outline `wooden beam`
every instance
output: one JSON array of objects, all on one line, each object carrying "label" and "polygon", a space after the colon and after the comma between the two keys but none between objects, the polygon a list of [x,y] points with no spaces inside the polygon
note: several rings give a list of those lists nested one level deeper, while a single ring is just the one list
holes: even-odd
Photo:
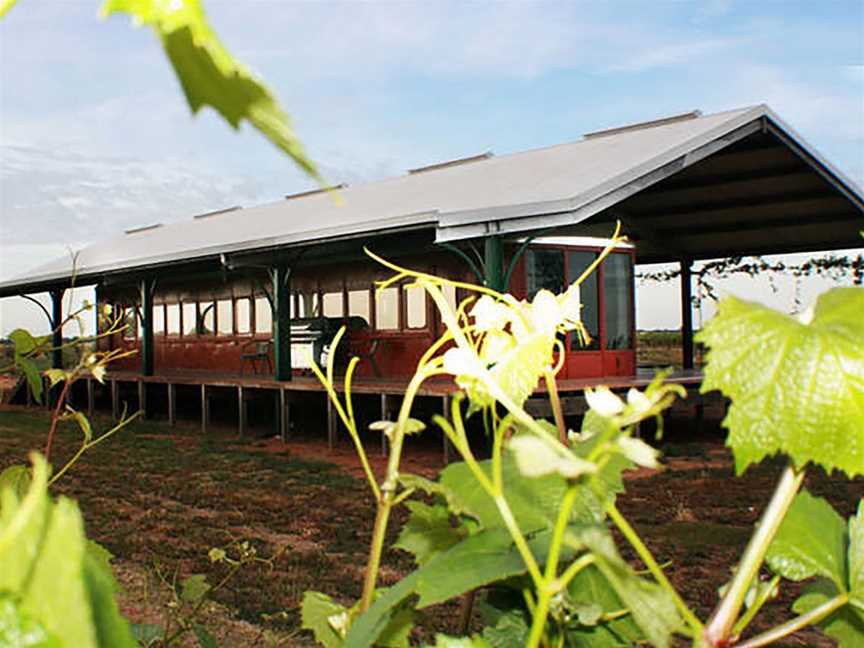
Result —
[{"label": "wooden beam", "polygon": [[140,380],[137,382],[139,411],[141,412],[141,418],[143,419],[147,417],[146,390],[146,383]]},{"label": "wooden beam", "polygon": [[327,433],[328,449],[332,451],[335,446],[337,425],[335,411],[331,400],[327,394],[325,395],[327,406]]},{"label": "wooden beam", "polygon": [[88,417],[92,417],[94,413],[95,409],[95,391],[94,382],[93,378],[88,377],[86,380],[87,398],[87,413]]},{"label": "wooden beam", "polygon": [[168,409],[168,418],[169,426],[172,427],[176,425],[176,385],[172,383],[167,383]]},{"label": "wooden beam", "polygon": [[244,389],[242,385],[237,385],[238,411],[238,437],[243,438],[247,422],[247,417],[246,400],[244,397]]},{"label": "wooden beam", "polygon": [[810,190],[803,192],[783,192],[774,194],[724,200],[707,201],[702,203],[690,203],[683,205],[657,208],[653,207],[649,210],[643,211],[638,210],[635,203],[628,206],[634,218],[643,219],[663,218],[669,216],[698,214],[709,212],[725,211],[743,209],[751,209],[757,207],[781,205],[792,205],[797,203],[825,199],[839,198],[832,192],[825,189],[816,191]]},{"label": "wooden beam", "polygon": [[759,181],[786,178],[790,176],[809,176],[808,170],[800,163],[794,163],[770,167],[756,171],[743,172],[739,171],[720,173],[709,175],[697,175],[682,173],[680,177],[672,177],[645,190],[641,195],[653,198],[674,194],[683,190],[701,190]]},{"label": "wooden beam", "polygon": [[278,413],[280,436],[283,443],[287,442],[290,437],[290,401],[288,391],[279,387],[278,402]]},{"label": "wooden beam", "polygon": [[206,384],[202,383],[200,386],[201,400],[201,426],[202,434],[206,434],[210,418],[209,401],[206,391]]},{"label": "wooden beam", "polygon": [[[380,398],[380,420],[385,421],[389,420],[388,398],[386,393],[381,393]],[[386,457],[388,453],[388,440],[386,435],[382,429],[381,436],[381,452],[382,456]]]},{"label": "wooden beam", "polygon": [[119,419],[120,414],[119,403],[119,386],[118,381],[112,379],[111,384],[112,417],[115,421]]},{"label": "wooden beam", "polygon": [[[447,435],[442,428],[443,444],[443,461],[445,465],[450,464],[450,455],[451,445]],[[446,396],[442,396],[442,414],[444,418],[449,420],[450,406],[450,396],[444,395]]]}]

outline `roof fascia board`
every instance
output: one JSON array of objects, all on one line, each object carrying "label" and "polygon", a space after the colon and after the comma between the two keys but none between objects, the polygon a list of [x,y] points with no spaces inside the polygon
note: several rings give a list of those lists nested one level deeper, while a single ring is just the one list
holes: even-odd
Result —
[{"label": "roof fascia board", "polygon": [[[233,254],[241,252],[259,252],[282,248],[288,248],[349,239],[370,235],[370,229],[358,226],[329,228],[316,230],[314,238],[306,238],[304,233],[287,236],[270,237],[228,245],[216,245],[197,250],[194,256],[178,257],[176,253],[139,258],[134,265],[110,264],[92,267],[77,277],[97,283],[106,275],[145,272],[186,263],[203,262],[214,259],[218,260],[221,254]],[[378,227],[373,234],[380,234],[428,228],[437,224],[437,212],[432,211],[367,222],[363,224]],[[14,280],[0,283],[0,297],[28,293],[38,286],[42,292],[42,287],[68,286],[71,276],[69,271],[27,278],[23,283]]]},{"label": "roof fascia board", "polygon": [[[494,234],[520,233],[537,228],[577,224],[642,190],[763,129],[762,106],[749,111],[721,129],[718,127],[699,137],[634,168],[603,184],[600,189],[569,199],[441,214],[436,242],[442,243]],[[584,196],[600,193],[586,201]]]}]

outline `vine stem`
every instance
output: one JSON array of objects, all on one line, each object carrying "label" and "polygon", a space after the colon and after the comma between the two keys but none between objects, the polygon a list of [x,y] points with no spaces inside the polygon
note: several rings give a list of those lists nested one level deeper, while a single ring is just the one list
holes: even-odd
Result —
[{"label": "vine stem", "polygon": [[757,575],[770,545],[789,509],[804,479],[804,471],[798,471],[790,464],[784,471],[747,547],[726,593],[712,614],[704,629],[702,646],[712,648],[725,645],[731,635],[748,590],[753,580]]},{"label": "vine stem", "polygon": [[534,648],[539,645],[546,623],[551,599],[560,590],[560,585],[557,581],[557,570],[561,547],[568,522],[578,491],[572,484],[566,492],[562,501],[551,541],[544,574],[542,580],[542,585],[538,587],[538,598],[537,607],[533,615],[532,625],[527,644],[528,648]]},{"label": "vine stem", "polygon": [[362,613],[368,610],[373,602],[388,523],[397,487],[405,427],[418,389],[427,377],[426,372],[420,371],[413,376],[402,403],[394,432],[384,480],[381,485],[372,537],[359,610]]},{"label": "vine stem", "polygon": [[735,644],[735,648],[757,648],[768,645],[776,641],[810,625],[817,623],[848,603],[849,596],[846,592],[829,600],[810,611],[774,628],[740,643]]},{"label": "vine stem", "polygon": [[46,462],[50,462],[50,457],[53,441],[59,420],[61,410],[72,384],[73,380],[71,377],[65,380],[63,388],[59,395],[54,409],[52,413],[51,423],[45,446],[44,454]]},{"label": "vine stem", "polygon": [[565,445],[567,444],[567,432],[561,402],[557,388],[556,378],[551,369],[547,368],[544,373],[544,378],[547,388],[556,426],[558,430],[559,438],[560,442]]},{"label": "vine stem", "polygon": [[675,605],[693,631],[694,635],[698,635],[703,630],[703,624],[689,608],[669,581],[662,569],[656,561],[648,548],[643,542],[637,533],[612,502],[607,507],[607,512],[609,516],[637,553],[644,564],[657,582],[662,587],[670,594]]}]

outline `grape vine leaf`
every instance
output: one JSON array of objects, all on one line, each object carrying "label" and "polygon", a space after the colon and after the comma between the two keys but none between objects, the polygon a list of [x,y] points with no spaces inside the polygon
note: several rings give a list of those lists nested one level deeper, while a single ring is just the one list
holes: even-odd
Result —
[{"label": "grape vine leaf", "polygon": [[87,545],[80,512],[72,500],[61,497],[55,503],[47,495],[48,465],[39,455],[33,455],[32,481],[26,494],[22,498],[8,485],[0,491],[0,590],[14,596],[16,607],[14,613],[22,624],[41,628],[61,648],[133,648],[137,646],[128,624],[118,612],[114,598],[115,586],[113,576],[99,557]]},{"label": "grape vine leaf", "polygon": [[236,60],[223,45],[208,23],[200,0],[105,0],[99,15],[106,17],[116,13],[128,13],[135,23],[151,26],[161,41],[164,50],[174,69],[192,112],[197,113],[203,106],[210,105],[235,129],[239,128],[241,121],[245,119],[278,148],[290,156],[299,167],[316,180],[322,181],[315,166],[307,157],[301,144],[290,126],[289,119],[270,90],[251,72]]},{"label": "grape vine leaf", "polygon": [[847,524],[825,499],[815,497],[803,489],[793,502],[766,554],[766,562],[774,572],[789,580],[799,581],[818,576],[830,579],[842,590],[846,590],[847,554]]},{"label": "grape vine leaf", "polygon": [[334,601],[328,596],[322,593],[308,590],[304,595],[301,610],[301,617],[302,627],[313,632],[316,642],[327,648],[338,648],[343,645],[344,639],[334,626],[330,620],[345,614],[347,619],[347,611],[345,607]]},{"label": "grape vine leaf", "polygon": [[[858,648],[864,644],[864,612],[852,605],[845,605],[821,621],[817,625],[824,633],[838,641],[838,648]],[[793,603],[793,611],[799,614],[804,614],[836,597],[839,593],[835,584],[830,580],[820,578],[806,588],[803,594]]]},{"label": "grape vine leaf", "polygon": [[739,475],[750,465],[778,452],[787,454],[799,468],[809,462],[821,464],[828,471],[839,469],[851,477],[864,473],[864,346],[864,288],[836,288],[821,295],[812,309],[795,318],[756,304],[731,297],[721,301],[717,314],[696,337],[709,346],[702,393],[717,389],[731,399],[732,403],[723,424],[730,432],[727,443],[732,447]]},{"label": "grape vine leaf", "polygon": [[452,526],[450,512],[445,505],[430,505],[417,501],[406,502],[406,507],[410,510],[411,514],[401,531],[393,546],[412,553],[418,566],[425,564],[431,557],[450,548],[464,538],[467,532],[463,527]]}]

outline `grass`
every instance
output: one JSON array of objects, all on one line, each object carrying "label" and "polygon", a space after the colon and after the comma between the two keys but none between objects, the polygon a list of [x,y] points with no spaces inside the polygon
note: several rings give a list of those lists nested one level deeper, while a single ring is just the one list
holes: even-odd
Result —
[{"label": "grass", "polygon": [[[80,501],[89,534],[115,554],[115,567],[125,592],[121,600],[124,612],[135,622],[159,620],[166,602],[164,588],[155,577],[155,568],[182,576],[202,572],[214,583],[224,574],[224,567],[210,564],[206,552],[236,540],[249,540],[264,557],[277,555],[272,564],[246,567],[216,598],[219,605],[207,613],[206,624],[215,628],[223,646],[261,646],[261,631],[271,633],[274,646],[308,645],[310,639],[299,628],[299,607],[304,591],[315,588],[349,604],[358,597],[374,508],[365,484],[344,467],[331,463],[319,443],[317,456],[310,456],[310,445],[238,440],[229,431],[215,431],[203,438],[197,425],[169,429],[163,422],[141,421],[87,454],[54,489]],[[672,426],[666,445],[670,471],[629,480],[620,506],[661,562],[670,562],[670,577],[701,617],[707,617],[769,495],[780,466],[776,461],[750,470],[743,478],[733,479],[732,463],[719,435],[695,438],[682,426]],[[0,468],[24,461],[29,450],[42,448],[49,420],[45,411],[0,410]],[[852,513],[864,492],[864,484],[813,471],[807,487],[830,500],[844,516]],[[454,631],[456,604],[426,612],[421,621],[421,635],[429,638],[434,631]],[[385,556],[382,584],[389,585],[412,568],[409,556],[391,549]],[[761,628],[788,618],[788,607],[801,587],[785,587],[779,600],[769,605]],[[69,425],[61,426],[56,446],[55,465],[75,451],[78,431]],[[831,645],[812,631],[784,645]],[[391,546],[405,512],[398,512],[387,544]],[[105,429],[110,421],[96,417],[93,428]]]}]

